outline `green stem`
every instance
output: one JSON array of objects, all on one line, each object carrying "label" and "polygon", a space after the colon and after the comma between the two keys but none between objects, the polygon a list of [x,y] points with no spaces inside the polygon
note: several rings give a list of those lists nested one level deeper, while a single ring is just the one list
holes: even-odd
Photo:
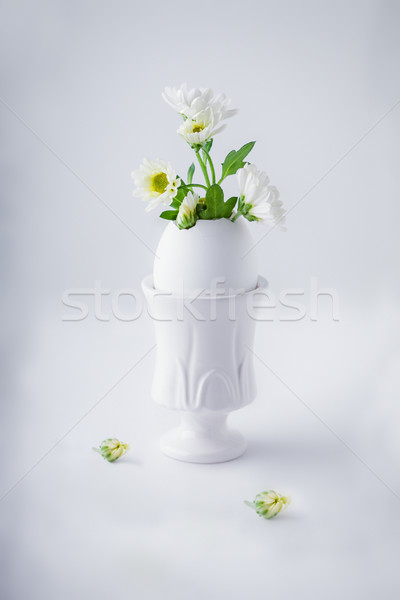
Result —
[{"label": "green stem", "polygon": [[212,183],[215,184],[216,179],[214,166],[212,160],[208,151],[203,148],[203,153],[205,154],[208,161],[210,165],[212,176]]},{"label": "green stem", "polygon": [[203,173],[207,186],[207,188],[210,187],[210,181],[208,175],[207,169],[199,154],[199,150],[195,150],[196,156],[197,158]]},{"label": "green stem", "polygon": [[186,185],[179,186],[185,188],[198,187],[202,188],[206,190],[208,189],[207,187],[201,184],[197,184],[189,183]]}]

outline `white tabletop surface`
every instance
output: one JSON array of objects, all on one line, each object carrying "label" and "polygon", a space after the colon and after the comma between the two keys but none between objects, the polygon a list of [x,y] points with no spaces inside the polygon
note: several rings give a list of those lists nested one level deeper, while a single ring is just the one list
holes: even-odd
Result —
[{"label": "white tabletop surface", "polygon": [[[284,383],[259,362],[256,366],[259,393],[255,403],[231,416],[231,423],[247,436],[248,450],[242,458],[225,464],[193,465],[169,459],[158,451],[158,435],[176,423],[176,416],[154,406],[149,398],[149,385],[154,365],[154,350],[124,378],[126,373],[153,343],[151,322],[127,335],[127,328],[87,322],[83,324],[41,322],[41,347],[20,378],[26,403],[19,417],[19,454],[14,447],[5,482],[6,490],[27,473],[2,502],[3,526],[11,533],[5,561],[11,569],[13,588],[22,595],[29,585],[30,598],[106,598],[108,594],[145,598],[264,597],[268,589],[280,598],[318,596],[334,598],[340,594],[371,598],[390,595],[398,582],[399,522],[398,471],[392,445],[398,425],[380,421],[371,384],[374,357],[351,342],[353,334],[363,338],[360,331],[348,332],[342,323],[328,324],[259,324],[255,350]],[[242,503],[262,490],[272,488],[292,496],[292,505],[273,521],[264,521]],[[90,448],[111,435],[131,443],[131,452],[114,464],[107,463]],[[393,427],[392,439],[385,436]]]}]

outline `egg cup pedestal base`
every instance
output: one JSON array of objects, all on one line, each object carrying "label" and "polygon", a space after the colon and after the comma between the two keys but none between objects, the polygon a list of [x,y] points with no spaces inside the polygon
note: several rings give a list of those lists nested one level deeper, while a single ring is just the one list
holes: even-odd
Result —
[{"label": "egg cup pedestal base", "polygon": [[181,424],[163,435],[160,441],[160,447],[163,453],[172,458],[190,463],[215,463],[229,461],[239,457],[243,454],[246,448],[246,442],[242,435],[237,431],[232,430],[227,427],[227,414],[210,414],[190,413],[181,415]]},{"label": "egg cup pedestal base", "polygon": [[214,463],[232,460],[243,454],[246,444],[242,436],[227,427],[227,417],[229,413],[242,408],[254,400],[256,391],[252,349],[256,319],[252,307],[267,285],[266,280],[259,275],[257,287],[248,291],[243,290],[225,294],[209,293],[182,296],[154,289],[152,276],[147,276],[141,284],[147,301],[148,311],[154,322],[157,346],[152,392],[153,401],[181,416],[181,425],[163,435],[160,444],[161,450],[171,458],[194,463]]}]

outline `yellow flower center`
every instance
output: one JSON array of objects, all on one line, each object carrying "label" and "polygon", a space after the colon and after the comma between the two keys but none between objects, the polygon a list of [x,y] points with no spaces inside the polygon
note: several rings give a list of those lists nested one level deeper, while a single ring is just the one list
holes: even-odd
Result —
[{"label": "yellow flower center", "polygon": [[166,190],[168,183],[168,179],[166,174],[162,172],[153,176],[151,186],[153,191],[154,191],[161,194]]},{"label": "yellow flower center", "polygon": [[193,133],[197,133],[202,131],[204,129],[204,125],[199,124],[195,124],[192,130]]}]

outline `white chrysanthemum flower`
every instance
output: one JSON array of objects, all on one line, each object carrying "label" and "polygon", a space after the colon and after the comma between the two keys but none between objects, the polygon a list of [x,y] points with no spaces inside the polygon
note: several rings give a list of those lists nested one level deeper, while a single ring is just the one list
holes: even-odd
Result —
[{"label": "white chrysanthemum flower", "polygon": [[269,184],[269,179],[265,172],[259,171],[255,165],[251,164],[246,164],[245,166],[237,171],[237,178],[239,186],[239,195],[244,199],[246,204],[254,204],[264,197],[267,191]]},{"label": "white chrysanthemum flower", "polygon": [[213,112],[221,120],[231,117],[237,113],[237,109],[228,109],[231,101],[223,94],[214,95],[212,89],[208,88],[197,88],[187,89],[187,84],[185,83],[178,88],[174,87],[166,87],[162,95],[163,99],[177,112],[188,118],[192,118],[196,114],[210,108]]},{"label": "white chrysanthemum flower", "polygon": [[281,229],[285,230],[284,224],[285,222],[285,210],[279,198],[279,192],[275,186],[268,186],[268,190],[266,196],[256,204],[255,202],[249,212],[249,214],[262,223],[280,227]]},{"label": "white chrysanthemum flower", "polygon": [[150,200],[146,210],[149,211],[161,204],[169,205],[177,193],[178,188],[181,183],[170,163],[160,160],[153,161],[145,158],[140,168],[132,172],[132,177],[136,187],[132,195],[141,198],[145,201]]},{"label": "white chrysanthemum flower", "polygon": [[239,191],[240,203],[243,207],[242,213],[246,218],[250,217],[265,224],[277,225],[284,230],[285,212],[282,203],[279,199],[279,193],[276,187],[269,185],[269,179],[266,173],[258,170],[256,165],[248,164],[237,171],[237,178],[239,186]]},{"label": "white chrysanthemum flower", "polygon": [[187,229],[191,227],[196,223],[197,219],[197,215],[196,208],[199,201],[199,197],[196,193],[192,192],[188,192],[187,196],[185,197],[180,206],[176,221],[179,228],[182,229]]},{"label": "white chrysanthemum flower", "polygon": [[185,140],[188,143],[193,147],[198,147],[203,145],[216,134],[222,131],[225,127],[225,125],[218,126],[220,119],[219,115],[214,113],[212,109],[210,107],[196,114],[192,117],[185,120],[180,126],[177,131]]}]

